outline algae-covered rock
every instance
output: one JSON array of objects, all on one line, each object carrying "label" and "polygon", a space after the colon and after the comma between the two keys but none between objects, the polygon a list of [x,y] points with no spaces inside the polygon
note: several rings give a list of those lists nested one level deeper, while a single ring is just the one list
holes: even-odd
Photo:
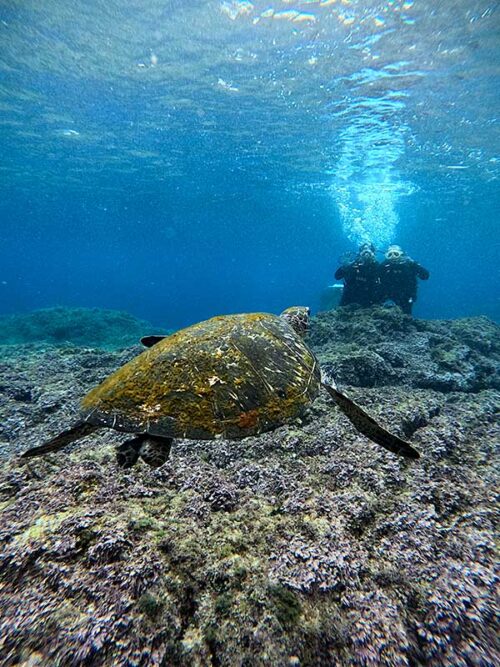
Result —
[{"label": "algae-covered rock", "polygon": [[500,388],[500,327],[485,317],[468,318],[454,321],[426,320],[416,320],[402,313],[401,309],[378,306],[366,309],[356,308],[352,306],[318,314],[311,327],[310,342],[324,368],[341,382],[363,386],[377,386],[401,384],[447,391],[477,391],[488,388]]},{"label": "algae-covered rock", "polygon": [[[498,573],[494,534],[499,521],[494,492],[498,485],[498,390],[454,391],[417,387],[416,365],[398,366],[402,346],[389,358],[389,350],[398,336],[377,328],[377,317],[365,326],[375,337],[379,355],[391,371],[391,384],[371,387],[344,384],[342,388],[390,429],[411,440],[423,455],[418,462],[397,458],[363,438],[323,395],[303,421],[242,441],[180,441],[169,462],[155,470],[141,464],[129,471],[117,468],[112,451],[119,434],[102,430],[86,443],[73,445],[65,464],[56,456],[21,463],[14,454],[47,438],[49,425],[56,430],[67,425],[80,395],[141,348],[116,353],[93,350],[20,348],[0,365],[0,409],[4,460],[0,474],[0,651],[2,665],[88,665],[241,666],[296,665],[348,667],[374,665],[478,666],[499,664],[495,617]],[[348,359],[362,353],[351,319],[366,317],[357,312],[341,315],[349,335]],[[331,356],[342,342],[325,334],[332,322],[328,316],[322,323],[320,353]],[[429,337],[428,323],[402,321],[404,335]],[[432,333],[440,342],[451,327],[435,324]],[[481,363],[494,360],[479,350]]]},{"label": "algae-covered rock", "polygon": [[112,348],[126,347],[134,344],[144,335],[152,332],[152,326],[147,322],[140,320],[125,312],[95,308],[76,308],[57,307],[38,310],[24,314],[17,314],[0,317],[0,345],[14,345],[39,342],[43,342],[58,346],[76,345],[89,347]]}]

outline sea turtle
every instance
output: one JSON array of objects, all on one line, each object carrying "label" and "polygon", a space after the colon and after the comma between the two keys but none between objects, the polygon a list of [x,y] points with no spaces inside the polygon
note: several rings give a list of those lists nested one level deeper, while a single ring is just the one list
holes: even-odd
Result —
[{"label": "sea turtle", "polygon": [[418,452],[406,442],[387,431],[333,385],[322,381],[319,363],[303,339],[309,320],[309,308],[293,306],[279,316],[262,313],[219,316],[181,330],[169,336],[149,336],[141,340],[148,349],[121,367],[85,396],[81,404],[81,418],[74,426],[42,445],[28,450],[21,456],[32,457],[59,450],[66,445],[104,426],[135,435],[117,448],[117,461],[123,467],[131,467],[140,458],[155,468],[166,461],[174,438],[205,439],[225,438],[238,439],[272,430],[301,416],[323,387],[360,432],[392,452],[412,458],[419,458]]}]

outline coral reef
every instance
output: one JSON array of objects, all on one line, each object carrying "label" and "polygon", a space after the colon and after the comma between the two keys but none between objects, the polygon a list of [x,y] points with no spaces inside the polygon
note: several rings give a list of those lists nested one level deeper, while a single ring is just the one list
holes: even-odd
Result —
[{"label": "coral reef", "polygon": [[[500,663],[495,614],[498,579],[494,538],[497,519],[499,392],[493,387],[498,364],[498,327],[482,318],[443,323],[412,321],[395,310],[347,311],[323,314],[314,320],[310,338],[324,364],[342,376],[343,389],[392,430],[410,439],[423,455],[417,463],[396,457],[361,437],[324,394],[313,404],[306,420],[240,441],[176,441],[170,460],[156,471],[142,464],[126,471],[116,467],[113,448],[124,436],[104,429],[59,453],[26,462],[14,456],[72,423],[80,396],[139,350],[139,346],[118,352],[81,349],[17,347],[0,365],[0,452],[3,457],[0,479],[0,651],[2,665],[183,666],[415,666],[484,667]],[[424,373],[432,377],[463,375],[465,381],[422,385]]]},{"label": "coral reef", "polygon": [[116,348],[134,345],[143,335],[152,333],[153,328],[150,323],[137,319],[126,312],[98,309],[56,307],[38,310],[25,314],[18,314],[0,317],[0,345],[14,345],[41,342],[64,347],[70,345],[105,348]]}]

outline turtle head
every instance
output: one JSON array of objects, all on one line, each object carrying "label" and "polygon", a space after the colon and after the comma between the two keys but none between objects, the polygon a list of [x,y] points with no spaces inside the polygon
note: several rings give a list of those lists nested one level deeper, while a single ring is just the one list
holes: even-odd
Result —
[{"label": "turtle head", "polygon": [[309,327],[310,313],[310,308],[303,306],[294,306],[283,311],[280,316],[288,322],[297,334],[304,336],[307,332]]}]

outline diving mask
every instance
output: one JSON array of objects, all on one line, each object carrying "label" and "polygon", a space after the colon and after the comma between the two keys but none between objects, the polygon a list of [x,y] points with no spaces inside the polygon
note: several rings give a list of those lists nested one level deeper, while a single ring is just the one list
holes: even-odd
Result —
[{"label": "diving mask", "polygon": [[391,260],[397,260],[401,259],[404,255],[403,250],[398,246],[390,246],[387,251],[385,255],[386,259]]}]

